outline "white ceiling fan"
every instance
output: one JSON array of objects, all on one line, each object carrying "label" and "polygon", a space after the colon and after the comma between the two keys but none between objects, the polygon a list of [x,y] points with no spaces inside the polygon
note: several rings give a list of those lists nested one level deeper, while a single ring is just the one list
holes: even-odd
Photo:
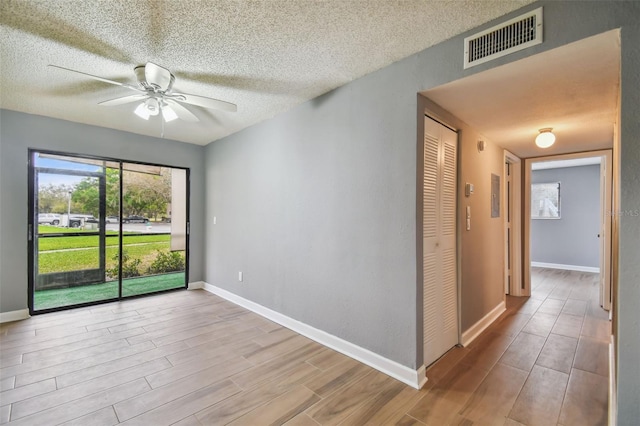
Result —
[{"label": "white ceiling fan", "polygon": [[152,116],[162,115],[164,121],[169,122],[178,118],[188,122],[199,122],[198,118],[182,104],[192,105],[207,108],[234,112],[238,110],[235,104],[203,96],[176,92],[172,90],[175,77],[169,70],[153,63],[147,61],[146,65],[138,65],[134,70],[138,82],[137,86],[111,80],[101,77],[55,65],[48,66],[83,75],[107,83],[124,87],[135,92],[134,94],[100,102],[99,105],[108,106],[113,106],[136,102],[141,102],[134,112],[140,117],[147,120]]}]

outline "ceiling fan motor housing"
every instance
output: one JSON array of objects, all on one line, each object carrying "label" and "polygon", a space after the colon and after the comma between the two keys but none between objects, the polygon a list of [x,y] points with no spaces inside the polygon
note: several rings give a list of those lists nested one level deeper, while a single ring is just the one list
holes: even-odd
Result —
[{"label": "ceiling fan motor housing", "polygon": [[139,65],[134,68],[134,72],[139,83],[145,90],[152,90],[155,92],[165,93],[170,91],[175,80],[175,76],[167,69],[149,62],[145,65]]}]

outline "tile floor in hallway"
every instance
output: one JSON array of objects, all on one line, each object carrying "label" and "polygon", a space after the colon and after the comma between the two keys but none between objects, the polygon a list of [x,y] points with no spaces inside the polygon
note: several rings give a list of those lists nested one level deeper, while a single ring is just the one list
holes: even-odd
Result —
[{"label": "tile floor in hallway", "polygon": [[426,424],[569,425],[607,425],[610,324],[608,313],[598,305],[598,274],[538,268],[532,268],[532,296],[528,298],[507,297],[507,311],[467,348],[454,348],[428,370],[431,389],[407,414],[412,418]]},{"label": "tile floor in hallway", "polygon": [[27,320],[0,325],[0,423],[12,425],[113,425],[122,423],[133,425],[252,425],[275,424],[300,425],[336,424],[399,425],[487,424],[508,425],[606,425],[608,381],[609,315],[597,305],[597,274],[534,269],[532,298],[508,298],[508,311],[467,348],[454,348],[428,370],[429,382],[420,392],[364,365],[203,290],[178,292],[33,317]]}]

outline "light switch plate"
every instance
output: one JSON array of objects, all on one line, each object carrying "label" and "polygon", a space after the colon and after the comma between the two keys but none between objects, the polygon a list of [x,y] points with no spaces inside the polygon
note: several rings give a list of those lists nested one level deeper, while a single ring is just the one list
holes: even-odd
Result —
[{"label": "light switch plate", "polygon": [[466,183],[465,186],[465,194],[467,197],[471,196],[474,192],[474,185],[471,183]]}]

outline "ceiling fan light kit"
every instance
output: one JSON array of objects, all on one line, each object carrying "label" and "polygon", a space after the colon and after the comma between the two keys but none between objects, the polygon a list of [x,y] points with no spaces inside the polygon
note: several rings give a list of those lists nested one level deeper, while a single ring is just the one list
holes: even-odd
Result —
[{"label": "ceiling fan light kit", "polygon": [[173,87],[175,76],[167,69],[148,61],[145,65],[135,66],[134,71],[137,81],[137,85],[126,84],[78,71],[54,65],[49,66],[83,75],[99,81],[123,87],[138,93],[100,102],[99,105],[105,106],[113,106],[142,101],[133,112],[143,119],[147,120],[152,116],[161,115],[165,123],[179,118],[188,122],[199,122],[198,118],[182,104],[204,108],[236,112],[238,108],[235,104],[216,99],[190,94],[174,92]]},{"label": "ceiling fan light kit", "polygon": [[143,101],[134,111],[134,113],[139,116],[139,117],[144,119],[147,120],[149,119],[150,115],[146,107],[144,102]]},{"label": "ceiling fan light kit", "polygon": [[166,122],[170,122],[178,118],[178,116],[174,110],[167,104],[166,104],[161,107],[161,109],[162,115],[165,121]]}]

